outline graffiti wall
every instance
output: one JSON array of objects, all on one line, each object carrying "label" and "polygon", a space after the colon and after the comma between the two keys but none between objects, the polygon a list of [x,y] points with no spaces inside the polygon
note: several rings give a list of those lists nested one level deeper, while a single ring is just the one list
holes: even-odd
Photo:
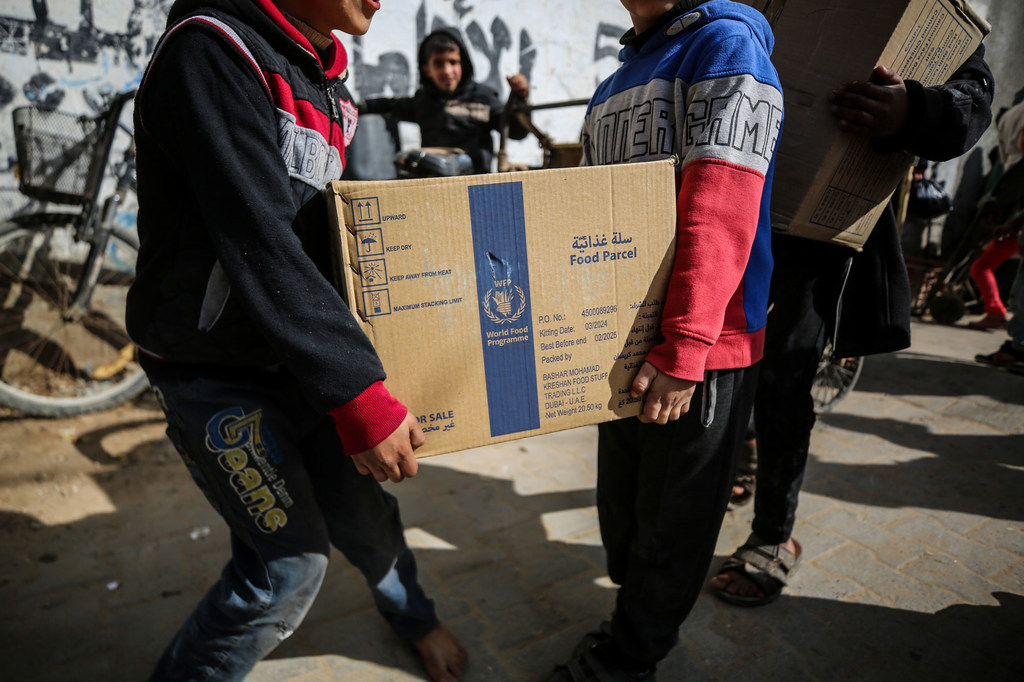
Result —
[{"label": "graffiti wall", "polygon": [[[547,3],[522,3],[511,0],[404,0],[384,6],[366,37],[345,39],[352,64],[351,88],[357,97],[410,95],[418,84],[415,53],[422,36],[443,25],[459,29],[471,53],[478,79],[495,87],[504,98],[509,91],[504,77],[521,71],[531,80],[531,102],[542,103],[589,97],[596,84],[616,67],[617,41],[629,20],[618,0],[596,0],[558,5],[556,22]],[[12,109],[29,104],[75,113],[97,112],[110,94],[135,87],[164,25],[171,0],[0,0],[0,219],[24,208],[28,201],[17,192],[13,171],[16,155],[10,119]],[[365,135],[360,136],[359,155],[366,165],[384,174],[390,170],[391,138],[382,121],[366,120]],[[536,113],[537,126],[557,141],[574,141],[579,135],[583,106]],[[520,163],[539,163],[541,153],[534,139],[509,144],[510,160]],[[402,147],[419,143],[416,125],[401,124],[395,132]]]}]

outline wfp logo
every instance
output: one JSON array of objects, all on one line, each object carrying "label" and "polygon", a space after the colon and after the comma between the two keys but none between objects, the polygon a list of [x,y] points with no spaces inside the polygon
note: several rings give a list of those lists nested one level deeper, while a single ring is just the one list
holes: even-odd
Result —
[{"label": "wfp logo", "polygon": [[494,323],[501,324],[518,320],[524,312],[527,300],[525,293],[521,287],[512,285],[511,280],[495,281],[496,287],[488,290],[483,298],[483,309],[486,316]]}]

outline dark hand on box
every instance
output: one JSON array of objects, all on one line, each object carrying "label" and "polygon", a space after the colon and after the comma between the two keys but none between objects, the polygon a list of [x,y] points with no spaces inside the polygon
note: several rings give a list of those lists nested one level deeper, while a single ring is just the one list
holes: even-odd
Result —
[{"label": "dark hand on box", "polygon": [[695,388],[696,382],[673,377],[662,372],[648,362],[644,362],[633,381],[630,394],[635,398],[643,398],[643,409],[638,417],[641,422],[663,424],[677,420],[688,411]]},{"label": "dark hand on box", "polygon": [[353,456],[354,463],[359,473],[364,475],[370,474],[379,482],[390,480],[397,483],[408,477],[414,477],[418,470],[418,464],[413,451],[425,443],[425,437],[415,417],[407,412],[405,420],[389,437],[372,448]]},{"label": "dark hand on box", "polygon": [[893,135],[903,130],[908,114],[908,96],[903,79],[894,71],[883,66],[876,66],[869,80],[848,82],[828,95],[832,113],[839,119],[839,126],[843,131],[877,137]]}]

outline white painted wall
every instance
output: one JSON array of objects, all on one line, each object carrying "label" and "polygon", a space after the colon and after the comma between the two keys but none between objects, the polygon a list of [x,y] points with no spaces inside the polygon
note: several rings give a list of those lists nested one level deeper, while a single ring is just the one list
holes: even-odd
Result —
[{"label": "white painted wall", "polygon": [[[473,46],[470,36],[479,36],[478,46],[469,47],[479,80],[487,80],[495,64],[494,82],[500,86],[503,98],[509,91],[503,78],[531,65],[532,101],[537,103],[589,97],[597,83],[617,67],[618,36],[628,25],[628,16],[617,0],[597,0],[552,4],[532,0],[390,0],[378,14],[368,34],[360,39],[345,37],[352,64],[351,87],[358,98],[363,88],[381,92],[381,81],[399,82],[380,73],[380,57],[402,55],[409,66],[405,81],[410,95],[417,82],[415,53],[420,38],[438,24],[458,27]],[[11,169],[15,156],[9,111],[34,101],[49,101],[59,108],[80,114],[97,110],[102,94],[132,88],[138,83],[155,40],[162,30],[170,0],[0,0],[0,219],[23,207],[27,200],[18,193]],[[574,141],[578,136],[584,107],[536,114],[538,126],[558,141]],[[522,163],[539,163],[540,151],[534,139],[510,145],[511,160]],[[418,128],[402,124],[404,146],[413,146],[418,140]],[[47,23],[40,22],[40,13],[45,10]]]}]

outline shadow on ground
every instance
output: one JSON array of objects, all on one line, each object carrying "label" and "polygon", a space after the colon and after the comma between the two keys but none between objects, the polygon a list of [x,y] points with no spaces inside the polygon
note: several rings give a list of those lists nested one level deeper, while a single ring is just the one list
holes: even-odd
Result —
[{"label": "shadow on ground", "polygon": [[[5,680],[143,680],[168,640],[219,572],[227,556],[227,532],[164,440],[141,442],[111,470],[95,476],[117,511],[50,528],[17,513],[0,515],[4,553],[0,597],[6,611],[0,630]],[[584,632],[597,624],[613,605],[613,592],[601,583],[604,554],[598,545],[550,539],[543,520],[545,514],[579,513],[582,527],[594,528],[592,488],[522,496],[510,480],[455,470],[426,462],[418,478],[396,488],[419,561],[422,579],[442,615],[473,655],[467,680],[541,680]],[[958,605],[933,614],[814,598],[783,597],[775,606],[753,612],[726,606],[705,595],[683,631],[683,643],[664,665],[663,679],[817,679],[1009,679],[1012,653],[1004,645],[1023,630],[1024,597],[996,593],[999,606]],[[322,662],[328,660],[333,679],[363,679],[370,662],[381,680],[422,675],[412,650],[396,642],[374,610],[362,578],[339,556],[335,556],[320,596],[302,627],[259,667],[250,680],[323,679]],[[985,504],[985,492],[964,484],[971,467],[948,436],[934,445],[946,449],[930,471],[896,467],[876,472],[818,463],[830,477],[898,477],[871,504],[938,504],[993,516],[1006,513]],[[110,464],[101,442],[109,433],[98,430],[78,438],[78,448],[92,460]],[[895,439],[896,426],[879,419],[872,424],[833,414],[829,422],[842,428],[869,428]],[[1004,469],[989,485],[1021,487],[1019,479]],[[964,443],[962,451],[983,450],[980,443]],[[999,458],[981,459],[994,471]]]}]

